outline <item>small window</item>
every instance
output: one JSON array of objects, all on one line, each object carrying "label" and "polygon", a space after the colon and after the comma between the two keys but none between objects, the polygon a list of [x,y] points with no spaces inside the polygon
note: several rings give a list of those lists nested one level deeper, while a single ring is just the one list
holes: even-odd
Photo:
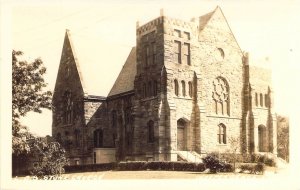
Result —
[{"label": "small window", "polygon": [[155,42],[153,42],[151,43],[152,51],[152,64],[155,64],[156,62],[156,46]]},{"label": "small window", "polygon": [[157,87],[158,89],[157,85],[157,81],[155,79],[153,87],[153,95],[156,96],[157,96]]},{"label": "small window", "polygon": [[147,97],[151,97],[152,95],[152,83],[150,80],[148,83],[148,88]]},{"label": "small window", "polygon": [[174,31],[174,35],[175,37],[179,37],[180,39],[181,35],[181,31],[176,29]]},{"label": "small window", "polygon": [[255,102],[256,108],[258,105],[258,95],[259,94],[255,93]]},{"label": "small window", "polygon": [[263,95],[264,94],[260,93],[260,106],[263,107]]},{"label": "small window", "polygon": [[94,131],[94,146],[95,148],[99,148],[103,147],[103,133],[102,129],[98,129]]},{"label": "small window", "polygon": [[186,96],[186,90],[185,85],[185,81],[181,81],[182,87],[182,96]]},{"label": "small window", "polygon": [[148,123],[148,141],[149,143],[153,143],[154,141],[154,123],[151,119]]},{"label": "small window", "polygon": [[192,64],[190,62],[190,45],[191,44],[187,43],[182,44],[184,45],[183,49],[184,59],[184,63],[186,63],[188,65]]},{"label": "small window", "polygon": [[188,82],[189,90],[189,96],[192,97],[193,95],[193,87],[192,82]]},{"label": "small window", "polygon": [[220,144],[224,144],[228,143],[226,141],[226,127],[225,125],[221,123],[221,124],[218,125],[218,143]]},{"label": "small window", "polygon": [[174,83],[174,87],[175,95],[178,96],[179,95],[178,82],[175,78]]},{"label": "small window", "polygon": [[222,48],[218,48],[218,50],[220,54],[220,55],[224,60],[225,54]]},{"label": "small window", "polygon": [[268,102],[269,98],[268,100],[268,96],[269,95],[265,94],[265,107],[269,107],[269,100]]},{"label": "small window", "polygon": [[190,33],[188,32],[184,32],[184,37],[183,38],[187,40],[190,40]]},{"label": "small window", "polygon": [[117,127],[117,113],[114,109],[111,114],[112,116],[111,115],[112,121],[112,127],[115,128]]},{"label": "small window", "polygon": [[179,41],[174,41],[175,47],[175,51],[176,59],[177,63],[181,63],[181,42]]},{"label": "small window", "polygon": [[146,98],[147,94],[147,90],[146,85],[147,84],[143,83],[143,88],[142,95],[143,93],[143,98]]}]

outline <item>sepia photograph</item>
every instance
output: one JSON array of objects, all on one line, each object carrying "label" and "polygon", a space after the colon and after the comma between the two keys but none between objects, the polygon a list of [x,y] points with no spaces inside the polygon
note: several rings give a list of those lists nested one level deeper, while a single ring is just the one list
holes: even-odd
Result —
[{"label": "sepia photograph", "polygon": [[230,189],[300,189],[296,180],[299,174],[298,136],[299,104],[298,92],[300,48],[299,1],[253,1],[245,2],[229,0],[169,1],[148,0],[102,1],[10,1],[2,0],[0,4],[1,96],[1,178],[0,189],[51,189],[55,188],[78,189],[86,188],[97,189],[150,189],[154,188],[193,189]]}]

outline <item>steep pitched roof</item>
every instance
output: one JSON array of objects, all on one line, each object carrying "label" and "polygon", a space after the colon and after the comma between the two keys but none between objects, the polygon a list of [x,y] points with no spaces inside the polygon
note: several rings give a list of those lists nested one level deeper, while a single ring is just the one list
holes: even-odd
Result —
[{"label": "steep pitched roof", "polygon": [[204,29],[206,25],[212,16],[216,9],[215,10],[199,17],[200,21],[199,27],[200,31]]},{"label": "steep pitched roof", "polygon": [[209,26],[209,22],[214,18],[214,16],[222,15],[221,16],[224,20],[227,26],[235,41],[241,53],[242,53],[242,49],[240,48],[239,44],[236,39],[232,31],[230,26],[229,25],[227,20],[222,10],[219,6],[217,6],[214,11],[211,12],[200,17],[200,24],[199,26],[200,32],[205,29],[208,24]]},{"label": "steep pitched roof", "polygon": [[119,65],[120,65],[119,61],[120,57],[112,56],[111,48],[112,49],[114,44],[109,44],[103,41],[102,37],[88,36],[84,36],[77,33],[72,33],[67,30],[67,34],[71,44],[71,48],[73,53],[78,71],[80,75],[80,79],[82,84],[84,88],[84,94],[88,95],[107,96],[109,92],[115,81],[118,72],[120,68]]},{"label": "steep pitched roof", "polygon": [[111,96],[126,92],[130,91],[134,89],[134,81],[136,73],[136,49],[137,48],[133,47],[122,69],[110,92],[108,96]]}]

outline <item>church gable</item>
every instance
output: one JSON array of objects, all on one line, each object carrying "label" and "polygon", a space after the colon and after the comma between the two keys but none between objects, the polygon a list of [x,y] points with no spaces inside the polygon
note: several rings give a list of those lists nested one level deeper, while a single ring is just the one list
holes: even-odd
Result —
[{"label": "church gable", "polygon": [[73,52],[72,43],[68,31],[67,31],[65,35],[61,58],[53,96],[53,101],[52,101],[54,109],[54,114],[53,125],[57,126],[58,125],[67,125],[72,124],[76,122],[81,122],[82,118],[81,118],[83,110],[83,103],[84,91],[82,83],[82,78],[81,78],[78,66],[76,63],[76,57]]},{"label": "church gable", "polygon": [[134,81],[136,73],[136,49],[137,48],[133,47],[122,69],[110,92],[108,96],[111,96],[127,92],[134,90]]},{"label": "church gable", "polygon": [[212,12],[207,14],[200,17],[199,30],[199,41],[202,42],[206,42],[215,43],[216,46],[225,46],[229,48],[234,49],[242,55],[242,51],[238,43],[235,38],[229,25],[220,7],[218,7]]}]

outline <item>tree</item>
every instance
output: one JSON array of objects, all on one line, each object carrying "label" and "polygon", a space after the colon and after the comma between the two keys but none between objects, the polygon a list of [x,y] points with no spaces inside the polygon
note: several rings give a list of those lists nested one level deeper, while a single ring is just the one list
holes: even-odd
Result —
[{"label": "tree", "polygon": [[45,143],[45,142],[39,140],[35,140],[33,144],[32,150],[33,156],[34,157],[39,161],[35,163],[32,170],[31,169],[31,174],[36,176],[39,178],[41,178],[48,175],[57,176],[63,173],[64,173],[64,168],[62,167],[68,164],[68,160],[65,155],[65,151],[58,142]]},{"label": "tree", "polygon": [[12,53],[12,137],[13,135],[12,141],[13,153],[18,154],[29,151],[29,147],[26,143],[26,139],[30,134],[28,131],[27,127],[22,125],[19,120],[21,116],[25,116],[28,112],[32,111],[40,113],[42,112],[41,108],[51,109],[51,99],[52,95],[51,91],[44,91],[44,89],[47,85],[44,80],[43,76],[46,72],[46,68],[44,67],[41,59],[39,58],[30,63],[26,61],[22,61],[18,59],[24,54],[20,51],[13,50]]},{"label": "tree", "polygon": [[287,161],[289,161],[289,119],[286,117],[277,115],[277,130],[278,128],[277,137],[277,142],[278,152],[278,156],[286,160]]}]

